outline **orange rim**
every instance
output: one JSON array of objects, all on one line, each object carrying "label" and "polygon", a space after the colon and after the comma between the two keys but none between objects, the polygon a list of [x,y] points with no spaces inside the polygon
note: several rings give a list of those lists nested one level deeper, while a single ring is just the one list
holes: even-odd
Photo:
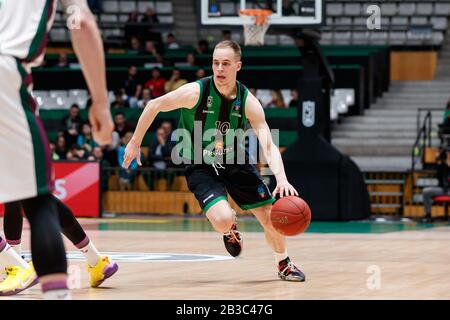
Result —
[{"label": "orange rim", "polygon": [[255,24],[258,25],[262,25],[266,24],[269,16],[273,13],[272,10],[266,9],[244,9],[240,10],[240,15],[244,15],[251,16],[255,17]]}]

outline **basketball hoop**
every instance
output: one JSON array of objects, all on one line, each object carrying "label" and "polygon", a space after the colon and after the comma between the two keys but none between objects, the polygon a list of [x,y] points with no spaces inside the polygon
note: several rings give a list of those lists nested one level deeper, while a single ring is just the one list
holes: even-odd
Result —
[{"label": "basketball hoop", "polygon": [[244,31],[245,45],[258,46],[264,45],[264,38],[269,26],[268,20],[269,16],[273,13],[272,10],[266,9],[241,9],[240,12],[240,16],[249,16],[253,18],[251,23],[243,23]]}]

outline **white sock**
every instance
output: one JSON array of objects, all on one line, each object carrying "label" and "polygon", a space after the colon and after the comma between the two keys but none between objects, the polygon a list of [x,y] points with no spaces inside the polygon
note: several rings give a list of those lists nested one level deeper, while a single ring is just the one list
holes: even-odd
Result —
[{"label": "white sock", "polygon": [[287,250],[286,249],[283,253],[280,253],[274,252],[275,258],[275,260],[278,267],[279,262],[286,259],[288,256]]},{"label": "white sock", "polygon": [[69,289],[58,289],[54,290],[50,290],[43,292],[44,298],[46,300],[72,300],[71,293]]},{"label": "white sock", "polygon": [[20,257],[22,255],[21,250],[21,243],[17,243],[19,244],[10,244],[11,248],[13,248]]},{"label": "white sock", "polygon": [[101,257],[100,254],[94,245],[90,240],[88,244],[80,248],[79,249],[81,253],[85,256],[86,260],[91,267],[95,267],[95,266]]},{"label": "white sock", "polygon": [[14,266],[18,266],[27,269],[30,267],[28,263],[19,255],[17,253],[15,250],[14,251],[8,243],[0,253],[0,268],[3,269],[6,267]]}]

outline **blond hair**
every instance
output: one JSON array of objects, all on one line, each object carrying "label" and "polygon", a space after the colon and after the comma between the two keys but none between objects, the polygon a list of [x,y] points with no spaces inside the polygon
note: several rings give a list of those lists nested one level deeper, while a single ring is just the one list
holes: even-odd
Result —
[{"label": "blond hair", "polygon": [[234,52],[238,59],[239,60],[241,59],[242,53],[240,45],[236,42],[231,40],[225,40],[223,41],[222,41],[217,44],[216,43],[215,49],[222,48],[231,48]]}]

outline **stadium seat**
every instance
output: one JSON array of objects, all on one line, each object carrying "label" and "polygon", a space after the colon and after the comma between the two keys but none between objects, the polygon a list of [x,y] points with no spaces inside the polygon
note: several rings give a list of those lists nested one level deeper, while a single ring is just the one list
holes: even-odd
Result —
[{"label": "stadium seat", "polygon": [[430,21],[433,25],[433,29],[436,30],[446,30],[448,26],[448,19],[443,17],[431,17]]},{"label": "stadium seat", "polygon": [[351,26],[352,22],[352,19],[349,17],[337,17],[336,19],[335,17],[334,24],[336,26],[344,26],[346,27]]},{"label": "stadium seat", "polygon": [[404,26],[408,25],[408,18],[406,17],[392,17],[391,21],[391,25],[396,26]]},{"label": "stadium seat", "polygon": [[118,22],[118,18],[117,15],[111,14],[101,14],[100,19],[103,24],[103,22],[112,23],[116,23]]},{"label": "stadium seat", "polygon": [[389,34],[389,40],[388,40],[390,45],[404,45],[406,42],[406,36],[405,32],[401,31],[390,31]]},{"label": "stadium seat", "polygon": [[433,11],[433,4],[431,3],[418,3],[416,8],[417,10],[416,14],[420,15],[424,15],[427,16],[432,15]]},{"label": "stadium seat", "polygon": [[369,41],[369,35],[370,33],[366,31],[356,31],[352,33],[352,44],[367,44]]},{"label": "stadium seat", "polygon": [[172,14],[172,2],[166,1],[158,1],[157,0],[155,9],[158,14]]},{"label": "stadium seat", "polygon": [[429,23],[427,17],[423,17],[413,16],[415,17],[411,17],[411,24],[414,25],[425,25]]},{"label": "stadium seat", "polygon": [[398,9],[398,13],[403,16],[411,16],[415,14],[416,8],[416,4],[411,2],[405,3],[401,2],[399,5]]},{"label": "stadium seat", "polygon": [[50,32],[50,39],[53,41],[59,41],[63,42],[64,41],[68,41],[69,39],[65,28],[53,28]]},{"label": "stadium seat", "polygon": [[129,17],[128,18],[128,14],[120,14],[119,16],[118,14],[119,20],[119,22],[123,23],[127,22]]},{"label": "stadium seat", "polygon": [[388,33],[383,31],[384,32],[377,31],[379,32],[371,32],[370,35],[370,43],[372,44],[379,45],[383,45],[387,44],[388,40]]},{"label": "stadium seat", "polygon": [[345,3],[344,6],[344,11],[345,15],[350,16],[357,16],[361,15],[361,7],[360,3]]},{"label": "stadium seat", "polygon": [[103,11],[107,13],[114,13],[119,11],[119,2],[117,1],[103,1]]},{"label": "stadium seat", "polygon": [[443,41],[444,41],[444,37],[443,33],[438,31],[434,31],[432,37],[432,44],[434,45],[438,45],[438,46],[442,45]]},{"label": "stadium seat", "polygon": [[397,13],[397,5],[394,3],[381,3],[381,15],[384,16],[395,16]]},{"label": "stadium seat", "polygon": [[344,12],[342,3],[328,3],[326,7],[327,13],[327,15],[332,16],[339,16],[343,15]]},{"label": "stadium seat", "polygon": [[137,10],[141,13],[145,12],[148,8],[153,8],[154,10],[154,6],[152,1],[138,1],[137,5]]},{"label": "stadium seat", "polygon": [[334,44],[339,45],[351,44],[352,33],[349,31],[345,31],[341,32],[335,32],[334,37]]},{"label": "stadium seat", "polygon": [[58,98],[56,97],[67,98],[68,96],[68,92],[65,90],[53,90],[49,91],[49,96],[52,98]]},{"label": "stadium seat", "polygon": [[172,24],[174,22],[173,17],[174,16],[158,16],[159,22],[162,23]]},{"label": "stadium seat", "polygon": [[136,10],[136,3],[131,1],[120,1],[119,3],[119,7],[120,11],[126,13],[130,13]]},{"label": "stadium seat", "polygon": [[444,3],[436,2],[435,4],[434,11],[434,15],[437,16],[446,16],[450,15],[450,3]]}]

